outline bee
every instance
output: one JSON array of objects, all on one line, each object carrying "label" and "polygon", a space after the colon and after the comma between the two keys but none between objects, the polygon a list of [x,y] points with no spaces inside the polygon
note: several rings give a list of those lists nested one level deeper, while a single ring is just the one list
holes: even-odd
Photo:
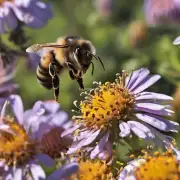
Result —
[{"label": "bee", "polygon": [[93,58],[94,58],[100,62],[104,70],[105,70],[105,68],[101,60],[98,56],[95,55],[96,51],[95,48],[91,42],[80,37],[76,36],[65,36],[67,37],[62,37],[58,38],[56,43],[35,44],[26,49],[26,52],[31,53],[39,53],[41,54],[41,58],[36,72],[37,76],[37,79],[41,85],[48,89],[54,89],[54,96],[56,101],[58,101],[59,93],[59,79],[58,74],[60,74],[64,68],[68,69],[70,78],[77,81],[81,89],[84,89],[84,86],[82,77],[86,72],[90,66],[91,64],[92,66],[92,74],[93,76],[94,68],[94,63],[92,62]]}]

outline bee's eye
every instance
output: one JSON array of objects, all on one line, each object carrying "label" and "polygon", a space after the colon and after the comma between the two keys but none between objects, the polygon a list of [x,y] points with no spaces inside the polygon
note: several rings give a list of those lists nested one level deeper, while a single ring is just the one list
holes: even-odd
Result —
[{"label": "bee's eye", "polygon": [[75,54],[78,55],[80,51],[80,48],[78,46],[75,50]]}]

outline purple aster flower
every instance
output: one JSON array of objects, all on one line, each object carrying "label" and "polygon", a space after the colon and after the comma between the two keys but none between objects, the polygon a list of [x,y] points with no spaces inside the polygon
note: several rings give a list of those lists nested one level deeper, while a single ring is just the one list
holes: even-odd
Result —
[{"label": "purple aster flower", "polygon": [[[15,73],[15,61],[10,64],[6,65],[6,67],[4,67],[4,65],[3,61],[0,56],[0,99],[2,98],[7,97],[12,93],[13,93],[18,89],[18,85],[13,83],[12,78],[14,77]],[[0,100],[0,104],[1,104],[1,100]]]},{"label": "purple aster flower", "polygon": [[180,1],[178,0],[145,0],[144,3],[144,12],[146,21],[150,24],[179,24],[180,22]]},{"label": "purple aster flower", "polygon": [[60,105],[55,101],[47,101],[43,102],[40,101],[36,102],[32,109],[25,111],[24,116],[24,125],[26,130],[31,131],[34,137],[38,138],[41,144],[42,151],[47,154],[54,158],[59,158],[61,155],[61,153],[65,153],[68,149],[68,148],[72,143],[73,138],[69,136],[61,137],[61,133],[65,130],[72,127],[72,122],[68,120],[68,115],[64,111],[60,110]]},{"label": "purple aster flower", "polygon": [[[1,136],[0,145],[0,160],[1,170],[3,174],[3,178],[21,179],[25,178],[26,175],[31,176],[35,179],[46,179],[45,173],[40,165],[40,163],[46,166],[51,167],[55,165],[54,160],[49,156],[57,157],[60,153],[66,151],[67,147],[73,140],[69,137],[61,138],[61,132],[71,126],[71,122],[68,122],[67,114],[64,112],[59,110],[59,104],[54,101],[41,102],[41,101],[36,102],[32,109],[30,109],[24,112],[23,104],[21,98],[17,95],[10,95],[6,101],[1,111],[0,132]],[[5,116],[6,112],[6,105],[9,103],[15,118],[10,118],[9,116]]]},{"label": "purple aster flower", "polygon": [[[31,132],[26,130],[24,125],[23,112],[23,105],[20,97],[15,95],[11,95],[4,105],[1,111],[0,128],[0,163],[1,175],[2,179],[16,179],[18,180],[25,179],[29,176],[34,179],[45,179],[46,177],[45,173],[43,169],[40,165],[40,163],[50,167],[54,165],[54,161],[47,155],[42,153],[40,150],[40,145],[38,139],[35,137],[33,137]],[[5,116],[6,106],[8,102],[9,101],[15,114],[15,119],[8,117],[10,116]]]},{"label": "purple aster flower", "polygon": [[146,154],[144,157],[145,158],[137,159],[136,159],[128,163],[128,165],[124,167],[124,168],[120,173],[118,179],[119,180],[133,180],[144,179],[144,177],[147,179],[179,179],[179,174],[180,162],[177,158],[177,156],[173,155],[173,154],[170,150],[167,152],[162,154],[157,152],[153,155]]},{"label": "purple aster flower", "polygon": [[98,87],[87,92],[85,92],[86,96],[85,100],[81,101],[79,109],[81,114],[72,118],[76,121],[74,127],[69,129],[62,134],[62,136],[69,134],[74,133],[74,141],[71,147],[68,151],[69,154],[74,153],[79,150],[82,149],[88,150],[92,159],[99,157],[100,153],[112,154],[112,144],[118,144],[120,138],[124,138],[133,134],[140,138],[154,142],[158,145],[162,145],[165,147],[173,143],[173,138],[162,133],[165,132],[177,132],[179,129],[179,124],[167,119],[174,113],[171,109],[171,105],[172,97],[163,94],[143,91],[152,85],[160,79],[160,75],[150,75],[149,69],[141,68],[129,74],[124,71],[121,76],[117,73],[117,78],[114,83],[107,82],[104,84],[99,83]]},{"label": "purple aster flower", "polygon": [[22,22],[28,26],[34,28],[39,28],[43,27],[52,16],[51,6],[47,3],[45,3],[39,0],[1,0],[0,3],[0,33],[3,33],[7,32],[8,29],[12,30],[15,29],[18,25],[18,21]]}]

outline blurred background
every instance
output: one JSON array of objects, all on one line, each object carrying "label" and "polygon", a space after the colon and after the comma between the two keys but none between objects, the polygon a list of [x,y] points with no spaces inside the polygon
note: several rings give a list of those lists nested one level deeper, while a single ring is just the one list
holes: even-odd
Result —
[{"label": "blurred background", "polygon": [[[175,100],[173,105],[177,113],[173,119],[180,122],[179,112],[180,106],[180,90],[179,86],[180,78],[180,51],[179,47],[172,44],[173,40],[180,35],[180,16],[179,5],[175,4],[173,0],[164,1],[160,0],[142,1],[144,0],[57,0],[47,1],[52,4],[54,17],[48,21],[47,25],[40,29],[32,29],[25,27],[25,33],[30,39],[27,44],[31,45],[36,43],[53,42],[60,36],[71,35],[77,35],[89,40],[93,43],[96,48],[97,53],[101,58],[107,71],[103,70],[99,62],[94,60],[95,68],[94,75],[91,77],[91,67],[84,77],[84,84],[86,88],[94,88],[93,81],[99,81],[103,82],[110,81],[114,81],[116,73],[120,72],[124,69],[128,71],[141,67],[145,67],[149,68],[151,72],[160,74],[162,78],[158,83],[151,88],[151,90],[174,96]],[[31,61],[27,61],[23,58],[18,61],[18,65],[15,80],[16,83],[20,85],[19,92],[24,102],[26,108],[30,108],[38,100],[49,100],[54,98],[52,90],[47,90],[39,85],[36,78],[35,68],[38,62],[37,58]],[[71,109],[74,108],[73,101],[81,99],[79,87],[76,81],[72,81],[65,70],[60,76],[60,102],[62,108],[71,114]],[[5,42],[12,46],[5,34],[3,37]]]}]

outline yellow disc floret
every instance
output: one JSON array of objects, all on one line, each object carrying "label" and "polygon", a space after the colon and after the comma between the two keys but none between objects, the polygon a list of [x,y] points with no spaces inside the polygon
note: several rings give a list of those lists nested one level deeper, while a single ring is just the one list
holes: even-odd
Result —
[{"label": "yellow disc floret", "polygon": [[125,120],[131,112],[133,104],[134,104],[134,97],[124,85],[125,76],[123,73],[123,76],[118,76],[114,83],[108,83],[108,82],[102,85],[99,85],[99,87],[95,89],[87,96],[86,100],[82,101],[80,105],[80,107],[82,115],[83,122],[86,127],[98,129],[101,128],[105,128],[112,125],[113,121],[118,120]]},{"label": "yellow disc floret", "polygon": [[71,176],[70,180],[71,179],[75,179],[86,180],[112,180],[113,178],[111,171],[111,168],[104,162],[102,162],[98,160],[97,161],[95,160],[93,161],[88,160],[84,161],[80,161],[79,166],[79,172],[75,175]]},{"label": "yellow disc floret", "polygon": [[180,178],[180,162],[177,161],[176,156],[171,153],[172,152],[167,152],[167,153],[160,155],[161,154],[156,154],[156,156],[150,157],[152,156],[148,156],[146,162],[142,164],[139,168],[136,169],[135,175],[137,180],[175,180],[179,180]]},{"label": "yellow disc floret", "polygon": [[5,161],[5,163],[9,166],[17,165],[21,165],[28,160],[34,156],[36,152],[36,141],[32,141],[27,134],[23,127],[18,124],[14,122],[10,122],[6,124],[9,125],[10,132],[1,130],[0,133],[0,159]]}]

